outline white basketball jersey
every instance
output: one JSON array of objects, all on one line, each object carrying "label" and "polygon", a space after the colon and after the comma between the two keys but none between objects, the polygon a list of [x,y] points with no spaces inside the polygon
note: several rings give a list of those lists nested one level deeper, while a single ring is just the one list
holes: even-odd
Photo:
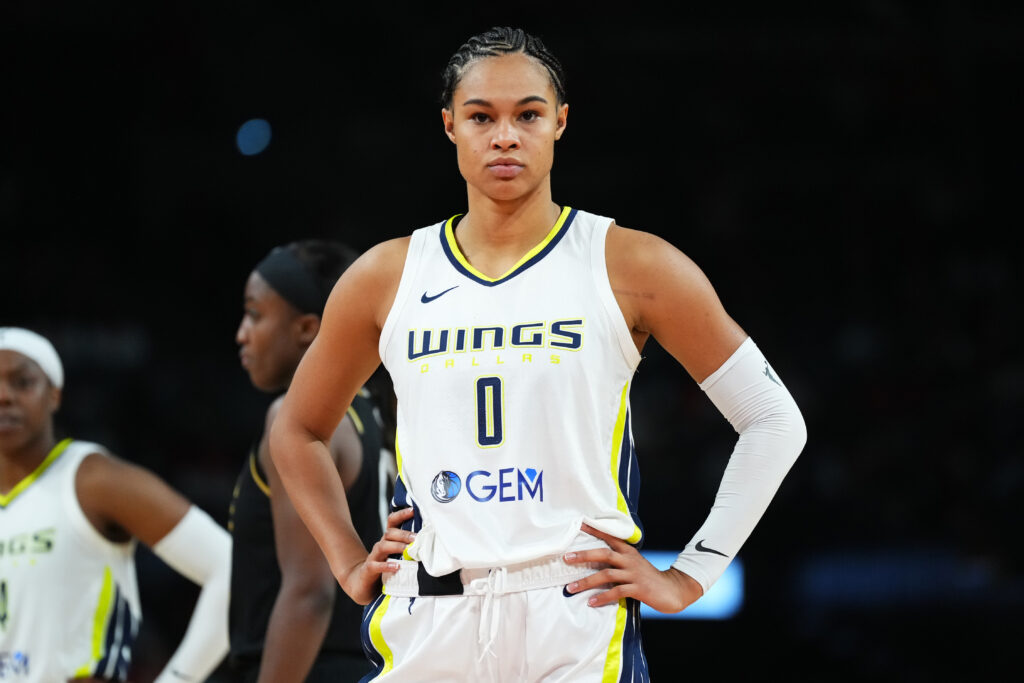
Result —
[{"label": "white basketball jersey", "polygon": [[420,560],[435,577],[458,569],[508,565],[566,551],[578,535],[581,521],[635,544],[642,534],[635,515],[639,483],[629,419],[629,386],[640,357],[610,287],[605,260],[605,237],[612,220],[566,207],[547,237],[500,278],[489,278],[467,262],[454,239],[454,219],[414,231],[395,301],[382,330],[379,353],[393,379],[398,400],[397,441],[399,475],[395,500],[407,499],[416,509],[417,540],[407,550],[407,558]]},{"label": "white basketball jersey", "polygon": [[8,493],[0,496],[0,680],[21,683],[51,683],[77,677],[103,677],[125,680],[130,665],[131,649],[141,616],[134,562],[135,542],[120,544],[105,540],[84,515],[75,492],[75,478],[80,462],[90,453],[105,452],[99,445],[67,439],[58,444],[38,468]]}]

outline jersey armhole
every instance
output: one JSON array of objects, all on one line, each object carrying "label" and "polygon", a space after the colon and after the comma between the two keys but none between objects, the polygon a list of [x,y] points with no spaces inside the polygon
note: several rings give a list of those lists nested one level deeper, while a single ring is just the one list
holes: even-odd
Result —
[{"label": "jersey armhole", "polygon": [[609,228],[614,223],[614,219],[599,216],[594,229],[591,245],[592,270],[597,292],[607,314],[624,358],[631,370],[635,370],[640,362],[641,356],[635,345],[627,323],[612,290],[608,273],[606,257],[606,239]]},{"label": "jersey armhole", "polygon": [[117,543],[106,538],[94,527],[85,514],[77,495],[77,474],[83,461],[92,454],[97,454],[101,457],[109,457],[106,448],[94,443],[75,441],[71,447],[77,447],[68,466],[68,470],[63,485],[63,495],[67,503],[68,519],[76,537],[89,546],[105,553],[133,554],[136,542],[134,538],[123,543]]},{"label": "jersey armhole", "polygon": [[438,230],[438,225],[417,229],[411,236],[398,288],[393,302],[382,328],[379,340],[378,352],[383,364],[387,367],[387,349],[396,324],[397,318],[404,307],[421,261],[420,255],[429,233]]}]

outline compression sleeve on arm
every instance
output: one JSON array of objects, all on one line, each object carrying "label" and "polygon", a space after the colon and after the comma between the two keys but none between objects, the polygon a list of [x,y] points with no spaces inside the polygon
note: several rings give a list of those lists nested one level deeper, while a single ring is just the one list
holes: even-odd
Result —
[{"label": "compression sleeve on arm", "polygon": [[754,342],[749,337],[722,366],[699,385],[740,436],[726,467],[712,508],[705,521],[672,566],[695,579],[706,592],[723,573],[762,516],[785,476],[806,444],[806,427],[800,411],[792,397]]},{"label": "compression sleeve on arm", "polygon": [[162,672],[156,679],[156,683],[181,683],[185,681],[204,681],[216,668],[228,651],[228,614],[231,562],[231,536],[205,512],[193,505],[171,531],[151,548],[155,554],[176,571],[202,587],[184,637]]}]

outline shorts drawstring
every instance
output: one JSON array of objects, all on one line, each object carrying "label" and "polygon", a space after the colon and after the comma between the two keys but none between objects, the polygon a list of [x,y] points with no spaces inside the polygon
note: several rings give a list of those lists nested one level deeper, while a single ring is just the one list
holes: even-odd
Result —
[{"label": "shorts drawstring", "polygon": [[492,647],[497,635],[500,615],[500,596],[504,595],[507,573],[507,568],[503,567],[491,568],[486,577],[472,580],[471,584],[475,589],[483,592],[484,596],[482,604],[478,629],[478,643],[483,645],[478,662],[488,653],[496,657]]}]

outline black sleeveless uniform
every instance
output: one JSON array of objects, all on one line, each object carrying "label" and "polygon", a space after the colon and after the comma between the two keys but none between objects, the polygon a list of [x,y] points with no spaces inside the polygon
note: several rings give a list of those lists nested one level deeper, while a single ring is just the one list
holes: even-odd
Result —
[{"label": "black sleeveless uniform", "polygon": [[[281,574],[277,561],[269,489],[254,447],[245,463],[235,486],[230,512],[229,528],[233,539],[230,605],[230,644],[229,667],[239,681],[256,681],[270,615],[281,585]],[[362,443],[363,458],[361,470],[351,490],[346,492],[354,525],[365,546],[370,549],[382,536],[380,509],[381,491],[379,469],[383,434],[370,397],[362,392],[354,398],[348,413],[352,418]],[[363,607],[352,601],[338,586],[333,614],[320,652],[307,681],[356,681],[371,669],[361,646],[360,629]],[[390,497],[391,486],[385,481],[384,495]]]}]

